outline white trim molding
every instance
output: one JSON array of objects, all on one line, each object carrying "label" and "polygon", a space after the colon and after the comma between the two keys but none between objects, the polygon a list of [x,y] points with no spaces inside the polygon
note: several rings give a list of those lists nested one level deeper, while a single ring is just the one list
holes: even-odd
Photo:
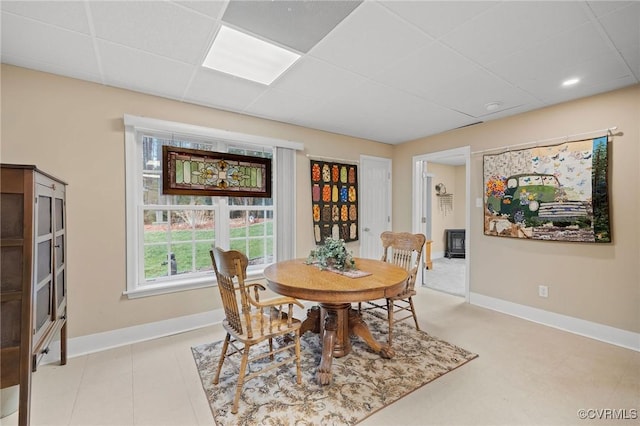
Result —
[{"label": "white trim molding", "polygon": [[472,292],[469,300],[471,304],[489,309],[565,331],[636,351],[640,352],[640,334],[617,328],[572,317],[532,307],[511,302]]},{"label": "white trim molding", "polygon": [[[215,310],[144,324],[68,339],[68,357],[72,358],[102,351],[122,346],[150,340],[189,331],[208,326],[221,323],[224,318],[224,312],[221,308]],[[471,304],[534,322],[551,327],[625,348],[640,352],[640,334],[527,306],[471,292],[470,297]],[[59,362],[60,341],[51,342],[49,353],[42,359],[42,364]],[[311,307],[313,302],[305,302],[305,308]]]},{"label": "white trim molding", "polygon": [[125,127],[131,127],[139,130],[158,131],[160,130],[172,133],[202,137],[207,137],[229,141],[239,142],[276,147],[287,148],[295,150],[304,150],[304,144],[299,142],[255,135],[246,134],[237,132],[189,124],[127,114],[123,117]]},{"label": "white trim molding", "polygon": [[[197,329],[219,323],[224,319],[224,309],[210,311],[144,324],[88,335],[72,338],[68,342],[68,357],[72,358],[111,349],[131,344],[142,342],[172,335]],[[60,340],[51,343],[49,353],[43,357],[42,364],[59,362]]]},{"label": "white trim molding", "polygon": [[[98,333],[68,339],[67,356],[72,358],[137,343],[186,332],[221,323],[225,317],[224,309],[220,308],[215,310],[149,323]],[[49,347],[49,351],[42,359],[41,364],[59,363],[60,341],[55,339]],[[302,312],[314,305],[314,302],[302,302],[306,306]]]}]

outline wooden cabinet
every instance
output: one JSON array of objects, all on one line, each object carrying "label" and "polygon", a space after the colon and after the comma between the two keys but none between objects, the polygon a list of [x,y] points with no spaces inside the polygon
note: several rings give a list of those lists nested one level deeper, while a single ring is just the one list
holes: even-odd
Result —
[{"label": "wooden cabinet", "polygon": [[0,193],[0,241],[1,258],[0,281],[0,385],[1,389],[20,384],[19,411],[19,425],[28,425],[31,388],[31,374],[37,367],[54,337],[60,332],[61,364],[66,364],[67,323],[66,318],[67,305],[66,228],[65,199],[66,184],[32,166],[1,164]]}]

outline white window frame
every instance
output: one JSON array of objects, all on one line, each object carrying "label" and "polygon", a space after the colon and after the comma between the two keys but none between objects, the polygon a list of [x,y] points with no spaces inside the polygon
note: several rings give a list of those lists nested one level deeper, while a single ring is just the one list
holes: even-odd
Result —
[{"label": "white window frame", "polygon": [[[125,114],[124,118],[125,136],[126,221],[127,275],[125,294],[129,299],[211,286],[216,284],[214,274],[208,274],[152,283],[143,280],[144,252],[142,226],[142,135],[150,133],[170,133],[191,139],[253,145],[273,148],[273,160],[274,228],[274,255],[276,260],[283,260],[293,258],[295,250],[295,177],[295,151],[304,149],[304,145],[297,142],[246,134],[205,127]],[[254,270],[249,274],[253,277],[262,276],[262,270]],[[221,211],[217,209],[216,216]]]}]

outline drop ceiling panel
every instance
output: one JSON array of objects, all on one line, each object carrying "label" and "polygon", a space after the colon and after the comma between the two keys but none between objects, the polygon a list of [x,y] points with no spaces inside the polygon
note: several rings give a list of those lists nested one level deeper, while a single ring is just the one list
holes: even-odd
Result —
[{"label": "drop ceiling panel", "polygon": [[371,77],[375,80],[392,87],[430,99],[434,91],[474,71],[480,70],[478,66],[468,59],[458,54],[451,49],[435,42],[412,53]]},{"label": "drop ceiling panel", "polygon": [[531,99],[526,104],[507,108],[501,107],[503,108],[495,111],[485,111],[484,115],[482,115],[474,122],[483,121],[488,121],[511,116],[533,110],[546,106],[545,102],[535,99]]},{"label": "drop ceiling panel", "polygon": [[359,5],[361,1],[291,1],[279,0],[274,2],[256,1],[241,1],[231,0],[228,5],[223,17],[223,21],[303,53],[307,52],[329,33],[330,31]]},{"label": "drop ceiling panel", "polygon": [[622,88],[633,84],[636,80],[631,77],[623,77],[619,79],[609,79],[605,82],[592,86],[586,86],[574,87],[569,90],[548,91],[548,92],[540,94],[546,104],[549,105],[565,102],[606,92]]},{"label": "drop ceiling panel", "polygon": [[[304,118],[312,115],[322,101],[315,98],[308,97],[281,91],[277,89],[269,89],[265,94],[255,100],[251,105],[243,110],[249,114],[278,121],[298,123]],[[273,113],[277,110],[277,114]]]},{"label": "drop ceiling panel", "polygon": [[[592,23],[588,23],[568,31],[561,36],[556,36],[546,40],[530,48],[525,49],[491,64],[487,65],[487,68],[509,81],[517,82],[518,86],[533,93],[546,88],[557,90],[562,82],[568,78],[581,77],[582,72],[572,65],[581,64],[606,54],[612,53],[608,44],[600,35],[596,27]],[[615,77],[621,77],[617,73]]]},{"label": "drop ceiling panel", "polygon": [[[536,101],[535,97],[484,70],[477,70],[433,91],[430,97],[432,101],[473,117],[481,117],[487,114],[486,103],[501,102],[498,111],[529,104]],[[455,91],[450,90],[449,87],[456,87]]]},{"label": "drop ceiling panel", "polygon": [[103,84],[102,78],[101,74],[84,72],[77,68],[70,68],[67,66],[59,66],[46,63],[40,62],[29,57],[21,56],[14,56],[4,53],[2,55],[2,62],[8,64],[28,69],[37,70],[48,73],[77,79],[79,80]]},{"label": "drop ceiling panel", "polygon": [[41,64],[40,70],[49,72],[53,69],[62,70],[75,73],[75,75],[84,74],[99,75],[100,73],[93,46],[92,39],[84,34],[41,23],[21,16],[10,14],[2,14],[2,55],[4,63],[6,57],[23,58],[25,62]]},{"label": "drop ceiling panel", "polygon": [[618,50],[628,59],[627,62],[636,78],[640,78],[640,38],[640,2],[632,2],[626,7],[617,9],[614,11],[601,17],[600,21],[608,37]]},{"label": "drop ceiling panel", "polygon": [[620,61],[618,55],[613,53],[608,53],[579,64],[571,64],[564,70],[564,74],[569,75],[576,75],[580,77],[581,81],[579,85],[568,87],[561,87],[561,82],[556,79],[550,79],[545,82],[544,80],[535,85],[532,85],[532,89],[538,98],[549,104],[557,102],[561,99],[567,100],[590,95],[598,93],[600,87],[610,87],[610,90],[623,87],[622,83],[632,81],[635,77],[628,71],[628,67]]},{"label": "drop ceiling panel", "polygon": [[135,49],[120,46],[120,45],[104,41],[98,41],[98,49],[103,60],[102,67],[106,76],[105,83],[112,86],[129,88],[133,90],[176,99],[180,99],[185,90],[190,77],[193,72],[193,66],[180,62],[171,60]]},{"label": "drop ceiling panel", "polygon": [[73,2],[69,1],[52,3],[47,1],[2,1],[2,10],[6,11],[52,25],[89,35],[90,34],[88,21],[84,2]]},{"label": "drop ceiling panel", "polygon": [[482,64],[495,61],[558,34],[585,23],[589,20],[583,4],[579,2],[503,2],[459,27],[451,33],[442,38],[442,41],[455,49],[460,53]]},{"label": "drop ceiling panel", "polygon": [[200,14],[167,2],[157,2],[136,1],[132,2],[88,2],[94,21],[95,34],[97,38],[132,47],[148,52],[192,64],[201,64],[216,26],[214,21]]},{"label": "drop ceiling panel", "polygon": [[636,80],[640,80],[640,50],[636,47],[631,47],[624,49],[620,49],[620,52],[623,56],[625,62],[631,70],[635,76]]},{"label": "drop ceiling panel", "polygon": [[433,37],[438,38],[450,32],[465,22],[488,9],[498,4],[500,2],[488,1],[433,1],[429,2],[421,1],[385,1],[380,3],[410,23],[421,29]]},{"label": "drop ceiling panel", "polygon": [[[376,140],[388,140],[397,143],[401,138],[400,134],[409,135],[409,139],[427,129],[433,129],[437,132],[447,126],[457,127],[475,121],[464,115],[457,112],[448,110],[420,98],[371,82],[367,82],[347,92],[343,96],[327,102],[317,114],[328,123],[356,123],[365,138]],[[437,121],[429,118],[435,116],[439,117]]]},{"label": "drop ceiling panel", "polygon": [[224,1],[208,1],[197,0],[193,1],[174,1],[175,4],[188,8],[203,14],[211,18],[216,19],[220,19],[225,8],[228,2]]},{"label": "drop ceiling panel", "polygon": [[594,13],[596,16],[600,16],[605,15],[611,12],[619,9],[623,8],[638,2],[634,1],[588,1],[587,3],[589,7]]},{"label": "drop ceiling panel", "polygon": [[432,39],[422,32],[413,27],[408,25],[389,10],[374,2],[365,2],[357,9],[355,13],[349,16],[310,52],[311,56],[327,61],[341,67],[363,75],[368,76],[376,73],[398,60],[429,43]]},{"label": "drop ceiling panel", "polygon": [[351,72],[337,67],[329,63],[310,57],[304,57],[294,64],[292,68],[288,70],[284,77],[277,80],[273,85],[274,88],[297,95],[314,98],[321,100],[333,97],[362,83],[365,80],[360,76]]},{"label": "drop ceiling panel", "polygon": [[185,93],[184,100],[186,101],[232,111],[242,111],[246,108],[260,96],[268,90],[267,86],[252,82],[202,67],[199,67],[191,83]]}]

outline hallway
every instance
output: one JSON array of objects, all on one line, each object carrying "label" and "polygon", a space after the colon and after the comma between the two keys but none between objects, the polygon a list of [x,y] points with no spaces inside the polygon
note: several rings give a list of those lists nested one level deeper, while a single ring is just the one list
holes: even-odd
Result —
[{"label": "hallway", "polygon": [[455,258],[448,258],[445,257],[432,260],[433,268],[424,272],[422,285],[431,289],[457,296],[465,297],[465,280],[466,276],[465,259]]}]

